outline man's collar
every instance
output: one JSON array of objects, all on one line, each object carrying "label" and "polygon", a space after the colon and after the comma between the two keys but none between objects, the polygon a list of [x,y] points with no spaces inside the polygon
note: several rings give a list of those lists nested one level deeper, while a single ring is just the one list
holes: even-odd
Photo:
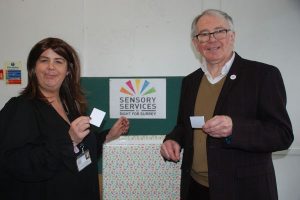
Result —
[{"label": "man's collar", "polygon": [[216,83],[220,80],[225,76],[227,75],[231,67],[235,57],[235,53],[234,51],[231,57],[225,64],[222,68],[221,73],[220,75],[214,78],[213,79],[207,68],[206,62],[204,58],[203,61],[201,65],[200,66],[202,70],[206,76],[210,83],[212,83],[212,84]]}]

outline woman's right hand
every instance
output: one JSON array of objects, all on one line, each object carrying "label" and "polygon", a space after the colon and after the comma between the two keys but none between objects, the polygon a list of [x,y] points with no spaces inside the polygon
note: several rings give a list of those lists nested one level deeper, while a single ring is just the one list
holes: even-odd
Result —
[{"label": "woman's right hand", "polygon": [[71,139],[76,146],[78,144],[89,134],[90,130],[89,131],[90,123],[90,117],[88,116],[81,116],[71,122],[69,132],[69,136],[70,134]]}]

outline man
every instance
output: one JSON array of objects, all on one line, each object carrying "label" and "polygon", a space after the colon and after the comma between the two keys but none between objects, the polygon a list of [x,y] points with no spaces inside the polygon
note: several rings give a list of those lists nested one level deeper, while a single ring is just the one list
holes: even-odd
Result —
[{"label": "man", "polygon": [[[180,158],[180,150],[183,149],[181,192],[181,199],[240,200],[269,200],[278,199],[274,169],[271,156],[272,152],[287,149],[291,144],[293,140],[292,126],[286,108],[286,95],[283,81],[280,72],[276,67],[253,61],[243,59],[234,51],[235,33],[232,18],[227,14],[218,10],[207,10],[193,20],[192,29],[192,40],[195,47],[202,57],[203,61],[201,68],[185,77],[182,82],[181,95],[177,123],[175,127],[166,137],[161,147],[161,155],[168,160],[177,162]],[[202,128],[195,128],[191,126],[190,116],[204,116],[205,122]]]}]

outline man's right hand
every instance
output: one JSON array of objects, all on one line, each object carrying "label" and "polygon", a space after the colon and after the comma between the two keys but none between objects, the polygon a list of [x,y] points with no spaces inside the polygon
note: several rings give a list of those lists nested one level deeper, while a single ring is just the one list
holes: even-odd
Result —
[{"label": "man's right hand", "polygon": [[178,162],[180,159],[180,151],[181,147],[180,146],[176,141],[172,140],[166,140],[161,146],[160,152],[163,157],[168,160],[175,161],[173,162]]}]

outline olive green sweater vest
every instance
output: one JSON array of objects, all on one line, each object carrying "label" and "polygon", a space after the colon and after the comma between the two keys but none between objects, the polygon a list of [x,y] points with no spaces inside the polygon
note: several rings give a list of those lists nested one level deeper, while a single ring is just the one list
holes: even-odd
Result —
[{"label": "olive green sweater vest", "polygon": [[[205,75],[204,75],[200,83],[195,105],[194,114],[196,116],[204,116],[205,121],[206,121],[212,118],[218,97],[223,86],[225,78],[224,76],[220,81],[215,84],[211,84],[207,79]],[[194,152],[192,169],[191,174],[194,180],[198,182],[198,183],[207,187],[209,186],[208,179],[208,170],[207,159],[206,142],[207,134],[202,131],[202,129],[194,129]]]}]

